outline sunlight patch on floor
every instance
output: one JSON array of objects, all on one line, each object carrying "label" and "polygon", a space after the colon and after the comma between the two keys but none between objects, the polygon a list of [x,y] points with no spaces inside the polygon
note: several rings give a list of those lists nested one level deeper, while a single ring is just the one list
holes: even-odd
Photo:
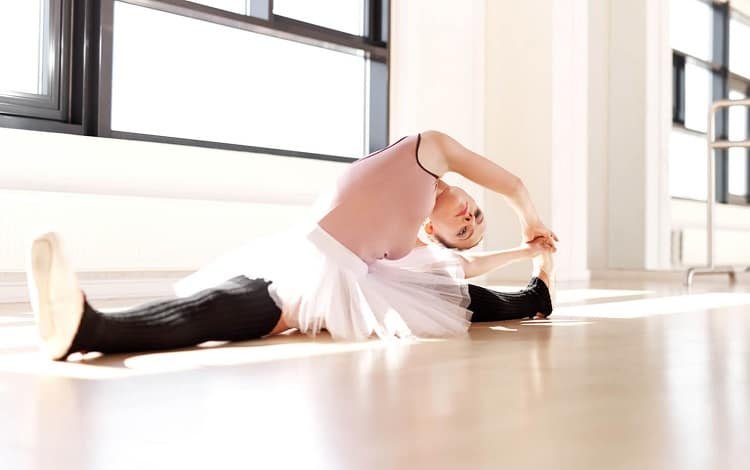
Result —
[{"label": "sunlight patch on floor", "polygon": [[566,319],[553,319],[549,319],[541,320],[531,320],[521,321],[521,325],[530,326],[577,326],[593,324],[595,322],[587,321],[576,320]]},{"label": "sunlight patch on floor", "polygon": [[745,305],[750,305],[750,293],[702,293],[624,301],[575,306],[563,306],[555,309],[554,315],[576,317],[609,318],[626,319],[704,310]]},{"label": "sunlight patch on floor", "polygon": [[[199,349],[186,351],[164,352],[141,354],[126,358],[123,363],[126,368],[137,371],[153,373],[157,373],[191,369],[210,366],[222,366],[237,365],[300,358],[323,355],[385,348],[389,346],[388,342],[375,340],[349,343],[319,342],[306,340],[297,342],[274,344],[266,342],[251,347],[229,346],[211,349]],[[408,341],[401,344],[410,344]]]},{"label": "sunlight patch on floor", "polygon": [[492,326],[488,328],[491,330],[497,331],[514,332],[515,332],[519,330],[515,328],[510,328],[502,326]]},{"label": "sunlight patch on floor", "polygon": [[371,350],[395,349],[404,348],[414,344],[441,342],[446,339],[411,339],[384,341],[375,339],[359,342],[335,342],[327,335],[321,335],[315,340],[299,334],[277,337],[247,344],[233,343],[229,346],[222,343],[206,344],[196,349],[103,356],[95,352],[82,357],[78,354],[72,355],[69,361],[58,362],[48,360],[30,341],[27,333],[22,344],[35,350],[0,354],[0,372],[7,372],[45,376],[53,376],[93,380],[102,380],[188,370],[214,366],[227,366],[247,364]]}]

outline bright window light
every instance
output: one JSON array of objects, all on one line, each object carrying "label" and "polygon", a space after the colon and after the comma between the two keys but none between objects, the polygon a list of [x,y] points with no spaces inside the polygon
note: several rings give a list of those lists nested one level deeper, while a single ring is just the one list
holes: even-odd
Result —
[{"label": "bright window light", "polygon": [[685,126],[691,129],[707,132],[707,118],[710,105],[712,101],[712,73],[704,67],[688,61],[685,65]]},{"label": "bright window light", "polygon": [[192,0],[193,2],[232,12],[242,14],[246,14],[247,0]]},{"label": "bright window light", "polygon": [[729,165],[729,187],[728,189],[730,194],[741,196],[746,196],[748,191],[747,184],[747,179],[748,163],[747,150],[742,148],[733,148],[728,151]]},{"label": "bright window light", "polygon": [[114,24],[112,110],[112,128],[119,131],[301,151],[358,158],[365,154],[365,107],[367,63],[362,53],[351,54],[254,33],[116,1]]},{"label": "bright window light", "polygon": [[49,0],[23,0],[9,1],[0,1],[0,59],[0,91],[39,94],[43,93],[40,77],[40,49],[41,45],[43,6]]},{"label": "bright window light", "polygon": [[729,60],[729,66],[730,70],[747,78],[750,79],[750,20],[743,20],[737,16],[733,16],[730,21],[730,37]]},{"label": "bright window light", "polygon": [[[729,140],[746,140],[748,137],[748,106],[734,106],[729,108]],[[729,95],[729,99],[734,100],[739,100],[743,99],[747,96],[739,90],[730,90]]]},{"label": "bright window light", "polygon": [[670,136],[669,166],[670,196],[701,200],[706,200],[707,188],[706,182],[707,178],[707,153],[705,137],[676,129],[672,129]]},{"label": "bright window light", "polygon": [[288,17],[356,35],[364,35],[364,0],[273,0],[273,14]]},{"label": "bright window light", "polygon": [[[743,148],[731,148],[728,153],[729,163],[729,170],[728,174],[729,182],[729,193],[734,195],[743,196],[747,195],[748,189],[747,185],[748,163],[748,150]],[[733,106],[729,108],[729,140],[744,140],[748,139],[748,107]],[[746,98],[745,94],[736,90],[730,90],[729,98],[734,100]]]},{"label": "bright window light", "polygon": [[700,0],[670,0],[670,28],[672,48],[707,61],[712,61],[713,11],[711,5]]}]

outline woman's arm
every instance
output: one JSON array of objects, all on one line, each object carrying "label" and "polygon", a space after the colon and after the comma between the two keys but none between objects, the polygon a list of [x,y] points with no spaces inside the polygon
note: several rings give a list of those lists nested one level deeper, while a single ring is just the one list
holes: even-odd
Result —
[{"label": "woman's arm", "polygon": [[512,263],[534,257],[531,250],[527,245],[507,250],[473,253],[457,253],[460,258],[465,278],[469,278],[476,277]]},{"label": "woman's arm", "polygon": [[[468,149],[446,134],[432,129],[421,133],[425,148],[420,149],[419,156],[421,163],[429,168],[434,168],[439,175],[452,171],[460,174],[468,179],[505,197],[518,216],[527,241],[531,240],[545,230],[527,189],[520,178],[486,158]],[[552,238],[556,240],[556,236],[550,232]]]},{"label": "woman's arm", "polygon": [[546,252],[552,252],[555,250],[546,239],[539,237],[530,242],[522,244],[521,246],[511,249],[498,251],[470,253],[472,252],[457,252],[461,262],[465,278],[475,277],[497,269],[511,263],[535,257]]}]

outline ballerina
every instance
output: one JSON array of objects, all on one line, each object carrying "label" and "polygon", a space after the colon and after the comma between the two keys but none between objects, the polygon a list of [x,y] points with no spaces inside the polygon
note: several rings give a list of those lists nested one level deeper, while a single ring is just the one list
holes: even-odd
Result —
[{"label": "ballerina", "polygon": [[[84,351],[121,352],[186,347],[210,340],[236,341],[263,337],[294,328],[313,336],[325,328],[334,339],[359,340],[368,338],[445,337],[466,333],[472,321],[549,315],[553,309],[549,291],[556,235],[542,223],[521,180],[498,165],[469,150],[443,132],[429,131],[404,137],[350,165],[323,203],[310,224],[276,241],[276,248],[255,241],[217,260],[174,285],[179,298],[155,301],[118,313],[103,313],[91,306],[79,285],[57,234],[48,233],[33,240],[28,275],[29,289],[44,351],[53,359],[65,359],[70,353]],[[487,227],[484,215],[472,197],[460,188],[446,184],[440,178],[450,170],[506,197],[521,221],[525,243],[514,249],[496,252],[476,253],[464,251],[479,244]],[[468,284],[467,278],[477,276],[512,262],[535,257],[539,260],[528,287],[518,293],[498,293]],[[420,231],[427,240],[419,240]]]}]

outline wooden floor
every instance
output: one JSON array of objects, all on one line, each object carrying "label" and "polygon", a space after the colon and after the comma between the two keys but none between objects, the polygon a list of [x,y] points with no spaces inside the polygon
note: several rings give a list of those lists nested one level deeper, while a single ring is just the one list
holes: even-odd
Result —
[{"label": "wooden floor", "polygon": [[0,469],[106,470],[111,469],[391,469],[750,469],[750,279],[741,279],[734,288],[722,283],[707,284],[689,293],[678,284],[594,283],[560,290],[558,311],[547,321],[519,321],[475,327],[466,339],[388,345],[377,342],[338,344],[321,337],[314,341],[295,335],[257,342],[224,344],[179,351],[90,358],[78,362],[54,363],[42,359],[36,347],[33,324],[26,306],[0,306]]}]

